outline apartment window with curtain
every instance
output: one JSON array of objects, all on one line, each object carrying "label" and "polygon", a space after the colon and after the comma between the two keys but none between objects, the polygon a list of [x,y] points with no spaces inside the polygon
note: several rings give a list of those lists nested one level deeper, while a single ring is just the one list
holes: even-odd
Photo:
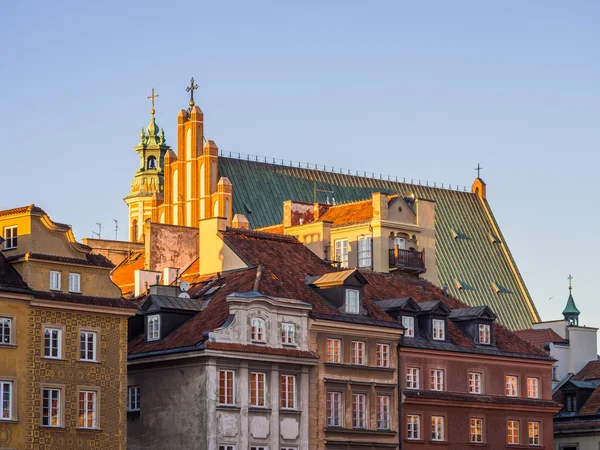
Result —
[{"label": "apartment window with curtain", "polygon": [[96,333],[91,331],[80,331],[80,360],[92,362],[96,361]]},{"label": "apartment window with curtain", "polygon": [[281,409],[296,409],[296,383],[295,376],[291,375],[281,375]]},{"label": "apartment window with curtain", "polygon": [[265,321],[259,318],[255,318],[251,320],[251,338],[253,341],[264,342],[265,340]]},{"label": "apartment window with curtain", "polygon": [[12,344],[12,333],[13,323],[12,318],[6,317],[0,317],[0,344]]},{"label": "apartment window with curtain", "polygon": [[444,370],[438,369],[432,369],[430,375],[430,380],[431,390],[439,391],[443,391],[444,389]]},{"label": "apartment window with curtain", "polygon": [[342,427],[342,393],[329,391],[326,397],[327,422],[327,426],[334,427]]},{"label": "apartment window with curtain", "polygon": [[491,328],[489,324],[479,324],[479,344],[490,345],[491,343]]},{"label": "apartment window with curtain", "polygon": [[414,337],[414,317],[410,316],[402,316],[402,324],[406,329],[404,335],[406,337]]},{"label": "apartment window with curtain", "polygon": [[444,416],[431,416],[431,427],[432,425],[431,434],[431,441],[444,441]]},{"label": "apartment window with curtain", "polygon": [[420,415],[409,414],[406,421],[407,425],[407,439],[412,440],[420,440],[421,436],[420,435]]},{"label": "apartment window with curtain", "polygon": [[507,423],[507,440],[508,444],[514,445],[518,445],[520,443],[519,430],[519,421],[511,420],[510,419]]},{"label": "apartment window with curtain", "polygon": [[0,381],[0,420],[12,420],[13,402],[13,382],[9,381]]},{"label": "apartment window with curtain", "polygon": [[353,401],[352,408],[353,428],[358,428],[362,429],[366,428],[367,413],[366,400],[366,394],[352,394]]},{"label": "apartment window with curtain", "polygon": [[97,428],[97,393],[94,391],[79,391],[79,413],[78,428],[84,428],[93,429]]},{"label": "apartment window with curtain", "polygon": [[335,259],[339,264],[340,268],[348,268],[348,239],[341,239],[335,241]]},{"label": "apartment window with curtain", "polygon": [[61,289],[61,272],[55,271],[50,271],[50,274],[49,289],[55,291],[60,291]]},{"label": "apartment window with curtain", "polygon": [[140,392],[140,386],[128,386],[128,411],[139,411],[141,403]]},{"label": "apartment window with curtain", "polygon": [[433,339],[436,340],[445,340],[445,320],[434,319],[432,320],[433,334]]},{"label": "apartment window with curtain", "polygon": [[152,315],[147,317],[147,340],[149,341],[160,340],[160,315]]},{"label": "apartment window with curtain", "polygon": [[469,374],[469,393],[477,394],[481,394],[482,393],[481,386],[481,373],[476,372],[472,372],[470,373]]},{"label": "apartment window with curtain", "polygon": [[377,395],[377,423],[378,429],[383,430],[390,430],[390,396]]},{"label": "apartment window with curtain", "polygon": [[367,268],[371,267],[372,263],[372,240],[370,236],[360,236],[358,239],[358,266],[362,268]]},{"label": "apartment window with curtain", "polygon": [[327,339],[327,362],[334,363],[341,363],[341,339]]},{"label": "apartment window with curtain", "polygon": [[420,369],[418,368],[414,368],[408,367],[406,370],[406,380],[407,388],[410,389],[419,389],[419,385],[420,385],[419,381]]},{"label": "apartment window with curtain", "polygon": [[61,359],[62,350],[62,329],[58,328],[45,328],[44,333],[44,358]]},{"label": "apartment window with curtain", "polygon": [[4,250],[8,250],[17,248],[18,239],[17,226],[10,226],[4,228]]},{"label": "apartment window with curtain", "polygon": [[540,422],[534,421],[530,421],[528,425],[528,441],[529,445],[533,445],[538,446],[540,445]]},{"label": "apartment window with curtain", "polygon": [[383,344],[377,343],[377,367],[388,368],[390,367],[390,348],[389,344]]},{"label": "apartment window with curtain", "polygon": [[295,345],[295,323],[282,323],[281,328],[281,343],[289,345]]},{"label": "apartment window with curtain", "polygon": [[527,394],[528,398],[539,398],[539,379],[537,378],[532,378],[528,377],[527,380]]},{"label": "apartment window with curtain", "polygon": [[359,314],[360,310],[359,291],[354,289],[346,289],[345,294],[345,312],[349,314]]},{"label": "apartment window with curtain", "polygon": [[518,377],[516,376],[506,376],[505,379],[505,392],[507,396],[515,397],[518,396]]},{"label": "apartment window with curtain", "polygon": [[266,407],[266,395],[265,384],[266,374],[258,372],[251,372],[250,377],[250,405],[254,407]]},{"label": "apartment window with curtain", "polygon": [[483,443],[483,418],[470,418],[470,442],[475,443]]},{"label": "apartment window with curtain", "polygon": [[235,371],[231,370],[219,370],[219,404],[224,405],[235,405],[235,383],[234,385],[235,377]]},{"label": "apartment window with curtain", "polygon": [[352,341],[352,364],[357,365],[366,365],[365,347],[365,343],[360,341]]},{"label": "apartment window with curtain", "polygon": [[80,282],[81,275],[78,273],[69,273],[69,292],[72,293],[81,293],[81,289]]},{"label": "apartment window with curtain", "polygon": [[62,420],[61,413],[62,415],[61,395],[62,393],[60,389],[52,388],[44,388],[42,398],[42,425],[52,427],[62,427]]}]

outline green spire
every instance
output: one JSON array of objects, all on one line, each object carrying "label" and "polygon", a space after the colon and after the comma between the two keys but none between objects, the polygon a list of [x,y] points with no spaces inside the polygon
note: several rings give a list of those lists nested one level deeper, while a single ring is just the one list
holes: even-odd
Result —
[{"label": "green spire", "polygon": [[573,278],[570,274],[568,278],[569,280],[569,295],[567,303],[565,308],[562,313],[564,317],[569,323],[569,325],[573,325],[578,326],[578,319],[580,312],[576,306],[571,292],[572,288],[571,281]]}]

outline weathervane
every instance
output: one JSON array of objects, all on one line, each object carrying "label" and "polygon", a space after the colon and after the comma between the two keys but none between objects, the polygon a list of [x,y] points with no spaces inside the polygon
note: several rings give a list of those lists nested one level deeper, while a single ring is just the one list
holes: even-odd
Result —
[{"label": "weathervane", "polygon": [[483,168],[483,166],[482,168],[478,162],[478,166],[473,170],[477,170],[478,174],[477,178],[480,178],[480,172]]},{"label": "weathervane", "polygon": [[572,280],[573,278],[571,274],[567,277],[569,281],[569,291],[573,290],[572,289]]},{"label": "weathervane", "polygon": [[159,95],[154,93],[156,92],[155,91],[153,87],[152,90],[151,95],[146,98],[151,99],[152,107],[151,111],[150,111],[153,116],[155,113],[154,105],[155,99],[159,97]]},{"label": "weathervane", "polygon": [[190,100],[189,104],[191,108],[192,107],[195,105],[194,98],[194,90],[196,90],[200,87],[194,82],[194,78],[192,77],[191,79],[190,86],[186,88],[186,92],[190,92]]}]

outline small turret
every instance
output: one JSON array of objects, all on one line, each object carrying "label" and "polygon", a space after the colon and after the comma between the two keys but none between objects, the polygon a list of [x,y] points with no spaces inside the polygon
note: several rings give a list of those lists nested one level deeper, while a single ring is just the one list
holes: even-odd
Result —
[{"label": "small turret", "polygon": [[572,294],[572,288],[571,281],[573,277],[570,274],[568,278],[569,280],[569,295],[567,303],[565,308],[562,313],[565,320],[567,320],[569,325],[578,326],[578,319],[580,312],[576,306]]}]

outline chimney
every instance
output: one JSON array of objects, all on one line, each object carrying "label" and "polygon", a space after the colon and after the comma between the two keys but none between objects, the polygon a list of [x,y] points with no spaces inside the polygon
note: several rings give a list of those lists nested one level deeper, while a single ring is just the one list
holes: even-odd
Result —
[{"label": "chimney", "polygon": [[233,216],[232,227],[235,228],[244,229],[248,230],[249,228],[249,222],[245,215],[241,214],[235,214],[234,218]]},{"label": "chimney", "polygon": [[373,219],[388,220],[388,201],[387,194],[376,192],[372,194]]},{"label": "chimney", "polygon": [[179,273],[179,269],[177,268],[167,267],[163,269],[163,285],[170,285],[174,283],[177,279],[178,273]]},{"label": "chimney", "polygon": [[284,229],[292,226],[292,203],[294,203],[290,200],[288,200],[283,202],[283,225]]},{"label": "chimney", "polygon": [[143,270],[135,270],[134,275],[134,290],[135,298],[145,293],[147,286],[154,285],[156,282],[156,276],[160,277],[160,272]]}]

